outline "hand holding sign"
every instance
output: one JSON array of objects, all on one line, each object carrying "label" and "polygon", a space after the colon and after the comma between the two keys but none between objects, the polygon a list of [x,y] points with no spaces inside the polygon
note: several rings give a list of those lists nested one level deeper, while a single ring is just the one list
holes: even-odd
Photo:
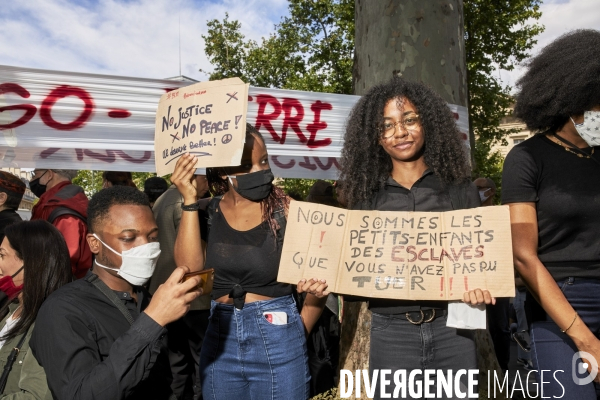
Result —
[{"label": "hand holding sign", "polygon": [[496,305],[496,299],[492,296],[488,290],[475,289],[475,290],[468,291],[463,294],[463,301],[468,304],[476,305],[481,304],[487,304]]},{"label": "hand holding sign", "polygon": [[171,177],[171,181],[177,188],[183,197],[184,204],[188,205],[196,202],[197,194],[196,182],[194,176],[196,169],[196,165],[199,159],[190,154],[183,154],[177,161],[174,171]]},{"label": "hand holding sign", "polygon": [[203,82],[171,91],[161,97],[157,111],[155,127],[155,158],[157,174],[163,176],[173,172],[177,161],[183,154],[191,154],[199,158],[196,168],[239,165],[245,138],[245,124],[248,100],[248,85],[237,77],[218,81]]},{"label": "hand holding sign", "polygon": [[311,294],[319,298],[323,298],[328,296],[330,292],[327,291],[328,285],[325,280],[319,280],[314,278],[308,279],[310,280],[303,279],[298,283],[297,288],[297,292],[300,294],[306,292],[307,294]]}]

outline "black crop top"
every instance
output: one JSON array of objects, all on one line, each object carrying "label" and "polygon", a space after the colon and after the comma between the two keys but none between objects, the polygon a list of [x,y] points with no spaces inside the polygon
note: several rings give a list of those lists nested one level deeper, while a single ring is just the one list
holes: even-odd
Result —
[{"label": "black crop top", "polygon": [[205,268],[214,268],[215,274],[212,295],[213,300],[228,294],[234,299],[234,303],[237,308],[242,308],[246,292],[272,297],[279,297],[291,294],[293,290],[292,285],[276,282],[281,254],[281,249],[265,221],[256,227],[246,231],[239,231],[232,228],[225,219],[219,207],[217,207],[212,219],[208,236]]}]

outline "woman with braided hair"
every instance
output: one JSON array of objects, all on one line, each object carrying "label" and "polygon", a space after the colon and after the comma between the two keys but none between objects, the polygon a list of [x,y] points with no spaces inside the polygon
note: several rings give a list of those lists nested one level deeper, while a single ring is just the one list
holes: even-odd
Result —
[{"label": "woman with braided hair", "polygon": [[[371,88],[356,104],[348,120],[342,157],[340,179],[344,181],[344,193],[350,209],[390,211],[447,211],[481,206],[477,189],[470,181],[470,172],[467,153],[451,112],[444,100],[424,84],[395,77],[391,81]],[[419,301],[379,299],[368,299],[372,314],[370,358],[370,370],[445,370],[462,370],[477,369],[476,350],[472,332],[446,327],[448,301]],[[474,289],[464,294],[464,302],[494,304],[495,300],[487,290]],[[467,389],[466,375],[461,379],[462,393]],[[379,398],[381,391],[377,386],[374,397]]]},{"label": "woman with braided hair", "polygon": [[[300,314],[293,296],[294,289],[292,285],[277,282],[284,226],[286,221],[289,199],[282,190],[272,184],[274,178],[269,166],[268,155],[263,138],[253,126],[247,124],[245,144],[240,166],[207,169],[207,176],[211,190],[216,196],[208,206],[208,232],[201,232],[196,208],[196,191],[193,178],[197,158],[187,154],[179,159],[171,179],[184,198],[183,212],[175,245],[175,260],[178,265],[187,265],[191,271],[214,267],[215,272],[209,326],[202,346],[200,368],[203,399],[308,399],[310,378],[305,334],[310,332],[323,309],[328,294],[326,281],[317,279],[301,280],[296,291],[308,293]],[[206,239],[206,252],[201,245],[201,237]]]}]

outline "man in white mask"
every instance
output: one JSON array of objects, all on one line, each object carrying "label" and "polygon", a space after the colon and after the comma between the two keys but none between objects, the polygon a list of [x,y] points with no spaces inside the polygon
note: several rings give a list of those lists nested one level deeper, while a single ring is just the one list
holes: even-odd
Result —
[{"label": "man in white mask", "polygon": [[87,239],[95,260],[92,270],[84,278],[68,284],[48,298],[40,310],[31,339],[31,347],[36,358],[46,371],[49,386],[55,399],[174,399],[170,388],[171,376],[164,340],[167,324],[180,318],[188,311],[190,303],[200,295],[198,278],[181,281],[188,269],[184,267],[176,268],[170,277],[156,291],[151,299],[146,289],[142,287],[152,275],[160,251],[157,239],[158,229],[145,194],[131,187],[114,186],[99,192],[91,198],[88,209],[89,234]]}]

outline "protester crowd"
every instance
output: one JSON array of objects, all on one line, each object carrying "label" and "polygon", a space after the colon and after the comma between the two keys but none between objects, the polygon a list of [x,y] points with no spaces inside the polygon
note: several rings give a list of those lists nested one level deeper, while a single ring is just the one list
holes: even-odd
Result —
[{"label": "protester crowd", "polygon": [[[196,175],[196,158],[186,153],[179,158],[169,182],[159,177],[149,178],[139,191],[130,172],[104,171],[102,189],[90,198],[72,180],[78,171],[36,168],[27,185],[39,199],[32,211],[31,221],[22,221],[16,212],[27,184],[10,173],[0,172],[0,363],[0,399],[305,399],[337,385],[343,302],[366,301],[371,313],[370,370],[427,369],[446,370],[477,369],[477,345],[473,331],[447,327],[448,302],[396,300],[339,296],[329,291],[328,282],[317,274],[292,285],[276,281],[291,198],[355,210],[406,211],[448,211],[493,205],[498,195],[496,185],[489,177],[472,177],[469,159],[453,116],[443,99],[424,84],[396,77],[371,88],[356,104],[347,122],[338,182],[316,181],[306,198],[274,185],[264,138],[248,123],[240,166],[208,168],[205,175]],[[475,288],[464,293],[464,303],[486,306],[489,332],[501,370],[508,371],[511,339],[518,343],[518,361],[528,369],[574,371],[573,355],[579,351],[591,369],[600,354],[600,32],[588,30],[566,33],[531,60],[517,86],[515,113],[535,135],[512,149],[505,160],[500,203],[509,205],[514,257],[516,298],[493,298],[487,290]],[[544,388],[544,395],[584,400],[600,398],[599,383],[552,382]],[[214,270],[212,293],[203,293],[200,271]]]}]

